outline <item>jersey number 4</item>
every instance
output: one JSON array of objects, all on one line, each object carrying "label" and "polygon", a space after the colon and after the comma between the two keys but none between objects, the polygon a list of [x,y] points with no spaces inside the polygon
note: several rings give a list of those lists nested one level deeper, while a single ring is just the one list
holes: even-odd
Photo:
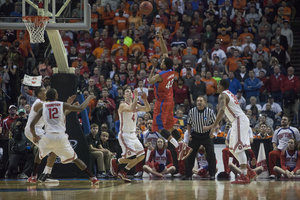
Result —
[{"label": "jersey number 4", "polygon": [[167,89],[172,88],[174,80],[173,78],[172,80],[170,80],[166,86]]},{"label": "jersey number 4", "polygon": [[58,118],[57,113],[58,115],[58,110],[55,106],[55,108],[48,108],[49,114],[50,119],[57,119]]}]

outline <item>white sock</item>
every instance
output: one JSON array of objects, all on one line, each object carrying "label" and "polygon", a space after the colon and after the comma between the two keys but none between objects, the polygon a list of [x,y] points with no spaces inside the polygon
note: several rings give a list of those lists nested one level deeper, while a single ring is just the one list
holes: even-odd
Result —
[{"label": "white sock", "polygon": [[247,175],[247,169],[241,169],[241,173],[244,175]]},{"label": "white sock", "polygon": [[52,170],[52,167],[45,166],[43,173],[47,174],[51,174]]},{"label": "white sock", "polygon": [[176,149],[179,145],[177,141],[173,138],[169,141],[169,142],[175,146]]}]

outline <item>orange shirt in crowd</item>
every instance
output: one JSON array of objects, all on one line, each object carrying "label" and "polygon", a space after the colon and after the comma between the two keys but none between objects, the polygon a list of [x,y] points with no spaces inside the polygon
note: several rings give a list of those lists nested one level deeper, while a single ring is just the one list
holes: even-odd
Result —
[{"label": "orange shirt in crowd", "polygon": [[[118,49],[120,45],[123,49],[124,51],[124,56],[127,56],[128,54],[128,46],[124,44],[122,45],[121,45],[117,43],[113,45],[111,51],[115,50],[113,49]],[[117,51],[116,56],[119,56],[119,51]]]},{"label": "orange shirt in crowd", "polygon": [[17,30],[17,39],[19,39],[19,33],[23,31],[24,33],[24,38],[23,39],[30,41],[30,36],[28,31],[26,29],[25,32],[22,30]]},{"label": "orange shirt in crowd", "polygon": [[98,12],[100,16],[99,15],[99,19],[102,19],[102,14],[103,16],[104,10],[105,10],[103,6],[99,6],[101,7],[97,7],[97,12]]},{"label": "orange shirt in crowd", "polygon": [[233,0],[233,7],[234,9],[238,9],[239,11],[243,13],[244,11],[243,7],[244,8],[245,8],[247,3],[247,1],[245,0]]},{"label": "orange shirt in crowd", "polygon": [[160,59],[161,55],[159,54],[154,54],[150,57],[151,59],[155,58]]},{"label": "orange shirt in crowd", "polygon": [[165,25],[162,23],[158,23],[158,25],[155,21],[155,23],[152,24],[154,24],[156,28],[165,29]]},{"label": "orange shirt in crowd", "polygon": [[221,131],[221,132],[218,133],[216,137],[225,138],[227,137],[227,134],[226,133]]},{"label": "orange shirt in crowd", "polygon": [[115,13],[119,13],[119,10],[123,10],[123,16],[126,15],[130,16],[128,15],[130,15],[130,11],[129,10],[131,9],[117,9]]},{"label": "orange shirt in crowd", "polygon": [[104,48],[99,47],[97,48],[93,51],[93,55],[97,58],[96,59],[100,58],[100,57],[103,53],[104,49],[108,49],[108,56],[110,56],[110,50],[108,48],[104,47]]},{"label": "orange shirt in crowd", "polygon": [[111,12],[103,12],[102,17],[103,21],[104,19],[104,23],[105,27],[107,25],[113,25],[113,21],[115,16],[115,12],[113,11],[109,11]]},{"label": "orange shirt in crowd", "polygon": [[[94,31],[98,30],[98,23],[96,22],[93,23],[92,21],[91,26],[93,28],[93,32]],[[98,19],[98,15],[97,14],[92,12],[91,15],[91,19],[96,19],[94,18]]]},{"label": "orange shirt in crowd", "polygon": [[[149,67],[153,65],[149,62],[148,61],[146,68],[146,70],[149,70]],[[138,71],[140,71],[141,70],[140,65],[139,63],[137,70]]]},{"label": "orange shirt in crowd", "polygon": [[18,41],[19,41],[20,44],[19,47],[20,48],[25,51],[24,52],[25,57],[29,55],[27,54],[32,51],[32,50],[29,40],[25,39],[21,40],[22,39],[16,39],[14,42],[14,44],[15,46],[15,42]]},{"label": "orange shirt in crowd", "polygon": [[[197,56],[198,52],[197,48],[193,47],[192,46],[192,50],[191,54]],[[183,51],[183,55],[187,55],[187,51],[185,48]]]},{"label": "orange shirt in crowd", "polygon": [[125,29],[126,29],[128,25],[127,24],[127,18],[123,16],[124,17],[115,16],[117,17],[114,17],[113,21],[113,25],[116,25],[118,28],[119,32],[120,32]]},{"label": "orange shirt in crowd", "polygon": [[[241,46],[242,45],[241,42],[240,38],[237,38],[237,46]],[[229,46],[232,46],[232,40],[233,40],[232,38]]]},{"label": "orange shirt in crowd", "polygon": [[128,22],[128,28],[131,22],[132,24],[132,21],[135,25],[135,29],[137,29],[142,25],[142,21],[141,17],[137,16],[136,17],[130,16],[129,15]]},{"label": "orange shirt in crowd", "polygon": [[[271,45],[269,48],[270,48],[271,52],[275,50],[275,46]],[[284,50],[283,46],[281,46],[281,49]]]},{"label": "orange shirt in crowd", "polygon": [[146,53],[145,52],[145,48],[143,44],[139,43],[134,43],[130,46],[129,50],[129,54],[131,54],[137,50],[140,52]]},{"label": "orange shirt in crowd", "polygon": [[244,44],[246,43],[246,37],[249,36],[250,36],[253,41],[254,36],[253,38],[253,35],[250,33],[243,33],[237,38],[240,39],[241,43]]},{"label": "orange shirt in crowd", "polygon": [[242,61],[242,62],[244,66],[244,61],[240,58],[234,59],[236,58],[232,57],[230,58],[226,61],[225,65],[228,66],[229,70],[230,71],[231,71],[235,72],[238,68],[237,63],[239,60]]},{"label": "orange shirt in crowd", "polygon": [[8,48],[9,48],[11,44],[11,43],[7,41],[8,42],[3,42],[2,40],[1,45]]},{"label": "orange shirt in crowd", "polygon": [[206,86],[206,94],[209,96],[217,93],[217,84],[216,80],[211,77],[210,79],[202,78],[202,81],[205,82]]},{"label": "orange shirt in crowd", "polygon": [[225,36],[221,35],[220,36],[219,34],[217,38],[221,40],[221,46],[223,46],[227,51],[228,46],[230,46],[230,44],[231,40],[229,35],[223,35]]},{"label": "orange shirt in crowd", "polygon": [[270,49],[267,47],[263,47],[263,49],[262,50],[268,53],[269,56],[270,53]]},{"label": "orange shirt in crowd", "polygon": [[[76,68],[78,66],[78,62],[77,60],[73,61],[72,66],[72,67]],[[88,66],[87,62],[83,60],[82,62],[82,66]]]},{"label": "orange shirt in crowd", "polygon": [[156,47],[160,47],[160,40],[158,40],[155,38],[153,39],[154,45],[154,50]]},{"label": "orange shirt in crowd", "polygon": [[97,101],[96,99],[93,99],[89,101],[88,106],[90,109],[90,111],[88,116],[91,117],[91,113],[93,109],[96,105]]},{"label": "orange shirt in crowd", "polygon": [[252,138],[257,139],[267,139],[272,138],[272,136],[268,136],[264,138],[260,137],[262,136],[256,135]]}]

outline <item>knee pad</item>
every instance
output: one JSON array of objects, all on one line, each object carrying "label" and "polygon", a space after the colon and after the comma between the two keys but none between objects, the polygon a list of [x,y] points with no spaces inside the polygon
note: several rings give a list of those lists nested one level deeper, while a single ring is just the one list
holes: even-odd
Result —
[{"label": "knee pad", "polygon": [[163,129],[160,134],[166,139],[168,139],[170,136],[171,135],[170,132],[165,129]]},{"label": "knee pad", "polygon": [[177,141],[182,138],[181,137],[181,136],[177,129],[174,129],[171,134],[172,134],[172,135]]}]

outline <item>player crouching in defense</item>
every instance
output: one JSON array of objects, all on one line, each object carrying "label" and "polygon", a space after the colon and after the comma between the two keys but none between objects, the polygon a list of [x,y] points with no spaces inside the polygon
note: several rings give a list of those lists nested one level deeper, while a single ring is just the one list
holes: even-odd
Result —
[{"label": "player crouching in defense", "polygon": [[119,178],[125,182],[131,182],[131,180],[127,178],[127,174],[131,168],[141,161],[145,158],[145,154],[143,146],[137,137],[135,133],[136,131],[137,111],[150,112],[150,106],[147,100],[147,96],[144,92],[141,97],[144,102],[145,106],[142,106],[137,103],[138,99],[138,91],[136,88],[134,91],[134,98],[131,89],[127,88],[125,91],[123,96],[125,100],[122,104],[121,102],[118,112],[119,113],[120,125],[120,130],[118,136],[118,140],[120,145],[122,149],[122,158],[116,159],[111,159],[111,173]]},{"label": "player crouching in defense", "polygon": [[174,173],[176,170],[175,166],[173,166],[173,161],[171,153],[167,148],[166,150],[167,144],[165,140],[165,139],[160,137],[157,140],[155,149],[151,151],[148,161],[143,167],[144,171],[149,174],[149,176],[153,175],[157,177],[163,177],[168,174],[170,175]]},{"label": "player crouching in defense", "polygon": [[[83,171],[89,176],[92,185],[100,184],[98,180],[95,176],[91,174],[84,162],[78,158],[68,139],[68,135],[65,133],[66,129],[65,119],[66,111],[73,112],[80,112],[84,110],[88,105],[89,101],[95,97],[91,94],[81,105],[77,106],[72,105],[63,102],[57,101],[58,97],[58,92],[54,89],[49,89],[46,94],[47,98],[50,102],[44,103],[41,109],[40,108],[30,124],[30,130],[32,134],[34,143],[39,143],[40,159],[46,156],[52,152],[61,158],[61,163],[65,164],[73,162]],[[45,124],[45,133],[41,139],[37,134],[35,130],[35,126],[38,122],[42,118]]]},{"label": "player crouching in defense", "polygon": [[[207,159],[206,158],[206,151],[204,146],[202,144],[199,148],[199,150],[197,156],[197,161],[198,169],[193,168],[192,170],[193,174],[193,178],[209,178],[208,163]],[[218,169],[216,166],[216,174],[218,170]],[[217,159],[216,162],[217,164]]]},{"label": "player crouching in defense", "polygon": [[282,174],[281,175],[288,178],[289,179],[299,177],[296,175],[300,175],[300,156],[297,150],[297,143],[296,139],[292,138],[293,139],[289,139],[287,149],[281,153],[281,160],[280,158],[281,163],[281,167],[277,167],[276,165],[273,169],[278,175]]}]

